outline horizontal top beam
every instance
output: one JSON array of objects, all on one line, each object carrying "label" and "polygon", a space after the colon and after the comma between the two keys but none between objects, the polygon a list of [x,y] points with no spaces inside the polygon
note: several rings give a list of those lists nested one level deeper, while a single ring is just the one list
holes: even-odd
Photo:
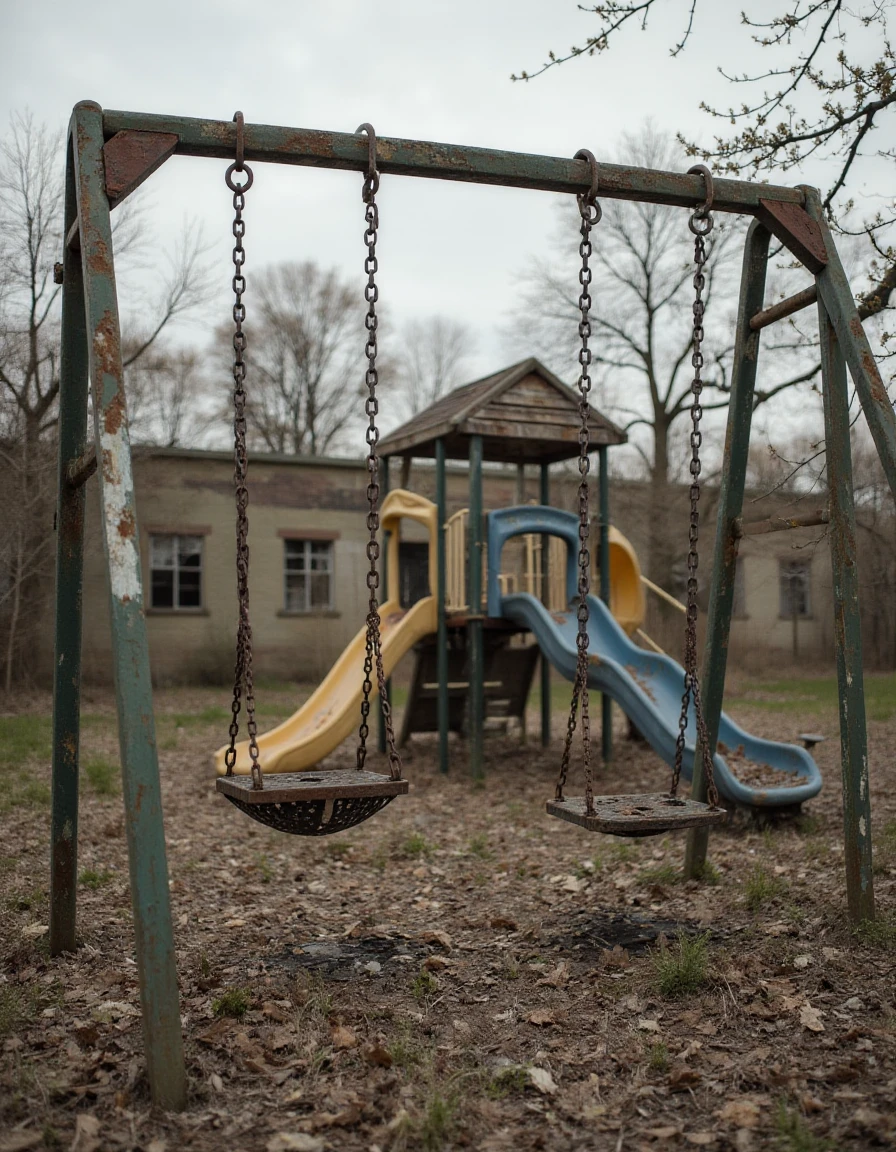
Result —
[{"label": "horizontal top beam", "polygon": [[[381,173],[514,187],[573,194],[588,191],[591,171],[586,161],[422,141],[377,137],[378,167]],[[244,128],[245,160],[366,171],[368,160],[367,135],[248,124]],[[116,111],[103,111],[104,138],[109,139],[121,131],[168,133],[178,136],[176,154],[234,159],[237,132],[233,122]],[[599,163],[599,193],[600,198],[636,201],[691,208],[706,201],[703,176]],[[716,178],[714,208],[720,212],[755,213],[761,200],[804,205],[802,189],[753,182]]]}]

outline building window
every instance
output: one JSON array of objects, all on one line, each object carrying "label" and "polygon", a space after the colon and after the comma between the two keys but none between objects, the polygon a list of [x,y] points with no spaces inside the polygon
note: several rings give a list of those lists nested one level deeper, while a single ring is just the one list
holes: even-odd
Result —
[{"label": "building window", "polygon": [[286,612],[303,613],[330,611],[333,606],[333,542],[328,540],[284,539],[284,572],[285,608]]},{"label": "building window", "polygon": [[781,618],[809,617],[811,612],[810,595],[810,565],[801,561],[781,560],[779,569],[780,603],[780,614]]},{"label": "building window", "polygon": [[150,569],[151,607],[155,609],[184,610],[199,610],[202,606],[202,561],[203,537],[191,535],[151,534],[150,539]]}]

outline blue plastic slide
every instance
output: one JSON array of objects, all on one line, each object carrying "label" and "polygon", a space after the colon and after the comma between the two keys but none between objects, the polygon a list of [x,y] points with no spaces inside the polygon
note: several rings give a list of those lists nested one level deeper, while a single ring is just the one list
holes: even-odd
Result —
[{"label": "blue plastic slide", "polygon": [[[670,657],[643,650],[630,640],[602,601],[589,596],[589,687],[605,693],[614,699],[661,758],[671,765],[674,759],[684,682],[683,668]],[[570,604],[574,599],[578,542],[578,517],[553,508],[526,506],[489,513],[488,616],[503,616],[529,629],[553,666],[570,681],[575,679],[577,618],[574,605],[565,613],[552,613],[529,593],[501,595],[498,579],[501,549],[506,538],[523,533],[559,535],[569,543],[568,588]],[[721,716],[718,746],[713,762],[716,784],[723,800],[744,807],[764,810],[793,806],[818,795],[823,782],[815,761],[804,748],[758,738],[740,728],[723,712]],[[741,782],[730,768],[725,756],[748,772],[762,765],[800,778],[793,786],[753,787]],[[692,769],[696,726],[691,706],[682,772],[689,779]]]}]

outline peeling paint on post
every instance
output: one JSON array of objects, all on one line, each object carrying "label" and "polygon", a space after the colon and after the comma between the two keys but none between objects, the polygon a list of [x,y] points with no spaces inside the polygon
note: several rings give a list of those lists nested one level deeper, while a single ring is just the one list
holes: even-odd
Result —
[{"label": "peeling paint on post", "polygon": [[[710,748],[715,752],[722,709],[735,581],[738,545],[735,521],[741,516],[750,437],[754,390],[758,363],[760,333],[750,327],[751,318],[761,310],[764,296],[770,233],[761,223],[753,221],[747,235],[743,260],[734,359],[713,561],[712,576],[701,681],[703,709]],[[693,880],[703,873],[708,848],[708,828],[689,829],[683,875]],[[696,748],[693,762],[691,795],[694,800],[706,802],[706,785],[700,751]]]},{"label": "peeling paint on post", "polygon": [[470,437],[470,450],[468,539],[469,595],[468,654],[469,673],[468,677],[470,770],[475,779],[483,776],[484,690],[482,598],[483,519],[482,486],[483,443],[480,435]]},{"label": "peeling paint on post", "polygon": [[75,107],[71,129],[74,148],[89,361],[94,403],[94,431],[98,454],[104,547],[109,572],[112,642],[130,877],[148,1078],[154,1103],[167,1109],[182,1109],[186,1102],[186,1086],[152,700],[129,440],[125,407],[109,207],[104,188],[102,110],[87,101]]},{"label": "peeling paint on post", "polygon": [[822,300],[818,305],[823,387],[827,470],[830,499],[830,545],[833,577],[835,640],[839,689],[845,861],[849,919],[855,924],[875,918],[872,867],[872,851],[866,726],[856,550],[856,531],[850,439],[850,417],[845,363],[835,329]]}]

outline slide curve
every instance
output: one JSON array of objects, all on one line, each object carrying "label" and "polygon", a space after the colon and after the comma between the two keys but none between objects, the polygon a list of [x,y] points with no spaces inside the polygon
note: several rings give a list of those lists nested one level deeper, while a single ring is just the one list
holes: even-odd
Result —
[{"label": "slide curve", "polygon": [[[671,767],[674,759],[683,690],[684,669],[670,657],[645,651],[633,643],[616,621],[607,606],[596,597],[589,597],[589,687],[605,693],[615,700],[653,748]],[[743,730],[723,712],[720,721],[718,748],[713,761],[716,784],[723,800],[748,808],[769,809],[794,806],[819,794],[823,780],[813,758],[801,747],[759,738]],[[500,614],[530,630],[552,665],[569,680],[575,681],[577,620],[575,607],[564,613],[551,613],[528,592],[503,596],[500,601]],[[800,781],[792,786],[752,787],[740,781],[728,766],[726,754],[799,777]],[[692,771],[696,728],[692,705],[687,729],[682,774],[689,779]]]},{"label": "slide curve", "polygon": [[[437,506],[423,497],[402,489],[396,489],[388,494],[382,505],[381,524],[388,554],[386,601],[380,606],[382,655],[387,679],[404,654],[416,643],[437,630],[437,604],[438,588],[436,579]],[[367,631],[365,623],[348,645],[325,678],[303,706],[280,725],[258,736],[259,758],[264,773],[296,772],[311,768],[359,729]],[[427,530],[429,542],[430,595],[419,600],[406,610],[401,607],[399,589],[399,559],[400,521],[405,518],[419,523]],[[250,766],[247,741],[238,742],[235,770],[238,774],[248,774]],[[219,776],[225,774],[225,747],[215,753],[215,767]],[[374,676],[373,699],[378,695]]]}]

